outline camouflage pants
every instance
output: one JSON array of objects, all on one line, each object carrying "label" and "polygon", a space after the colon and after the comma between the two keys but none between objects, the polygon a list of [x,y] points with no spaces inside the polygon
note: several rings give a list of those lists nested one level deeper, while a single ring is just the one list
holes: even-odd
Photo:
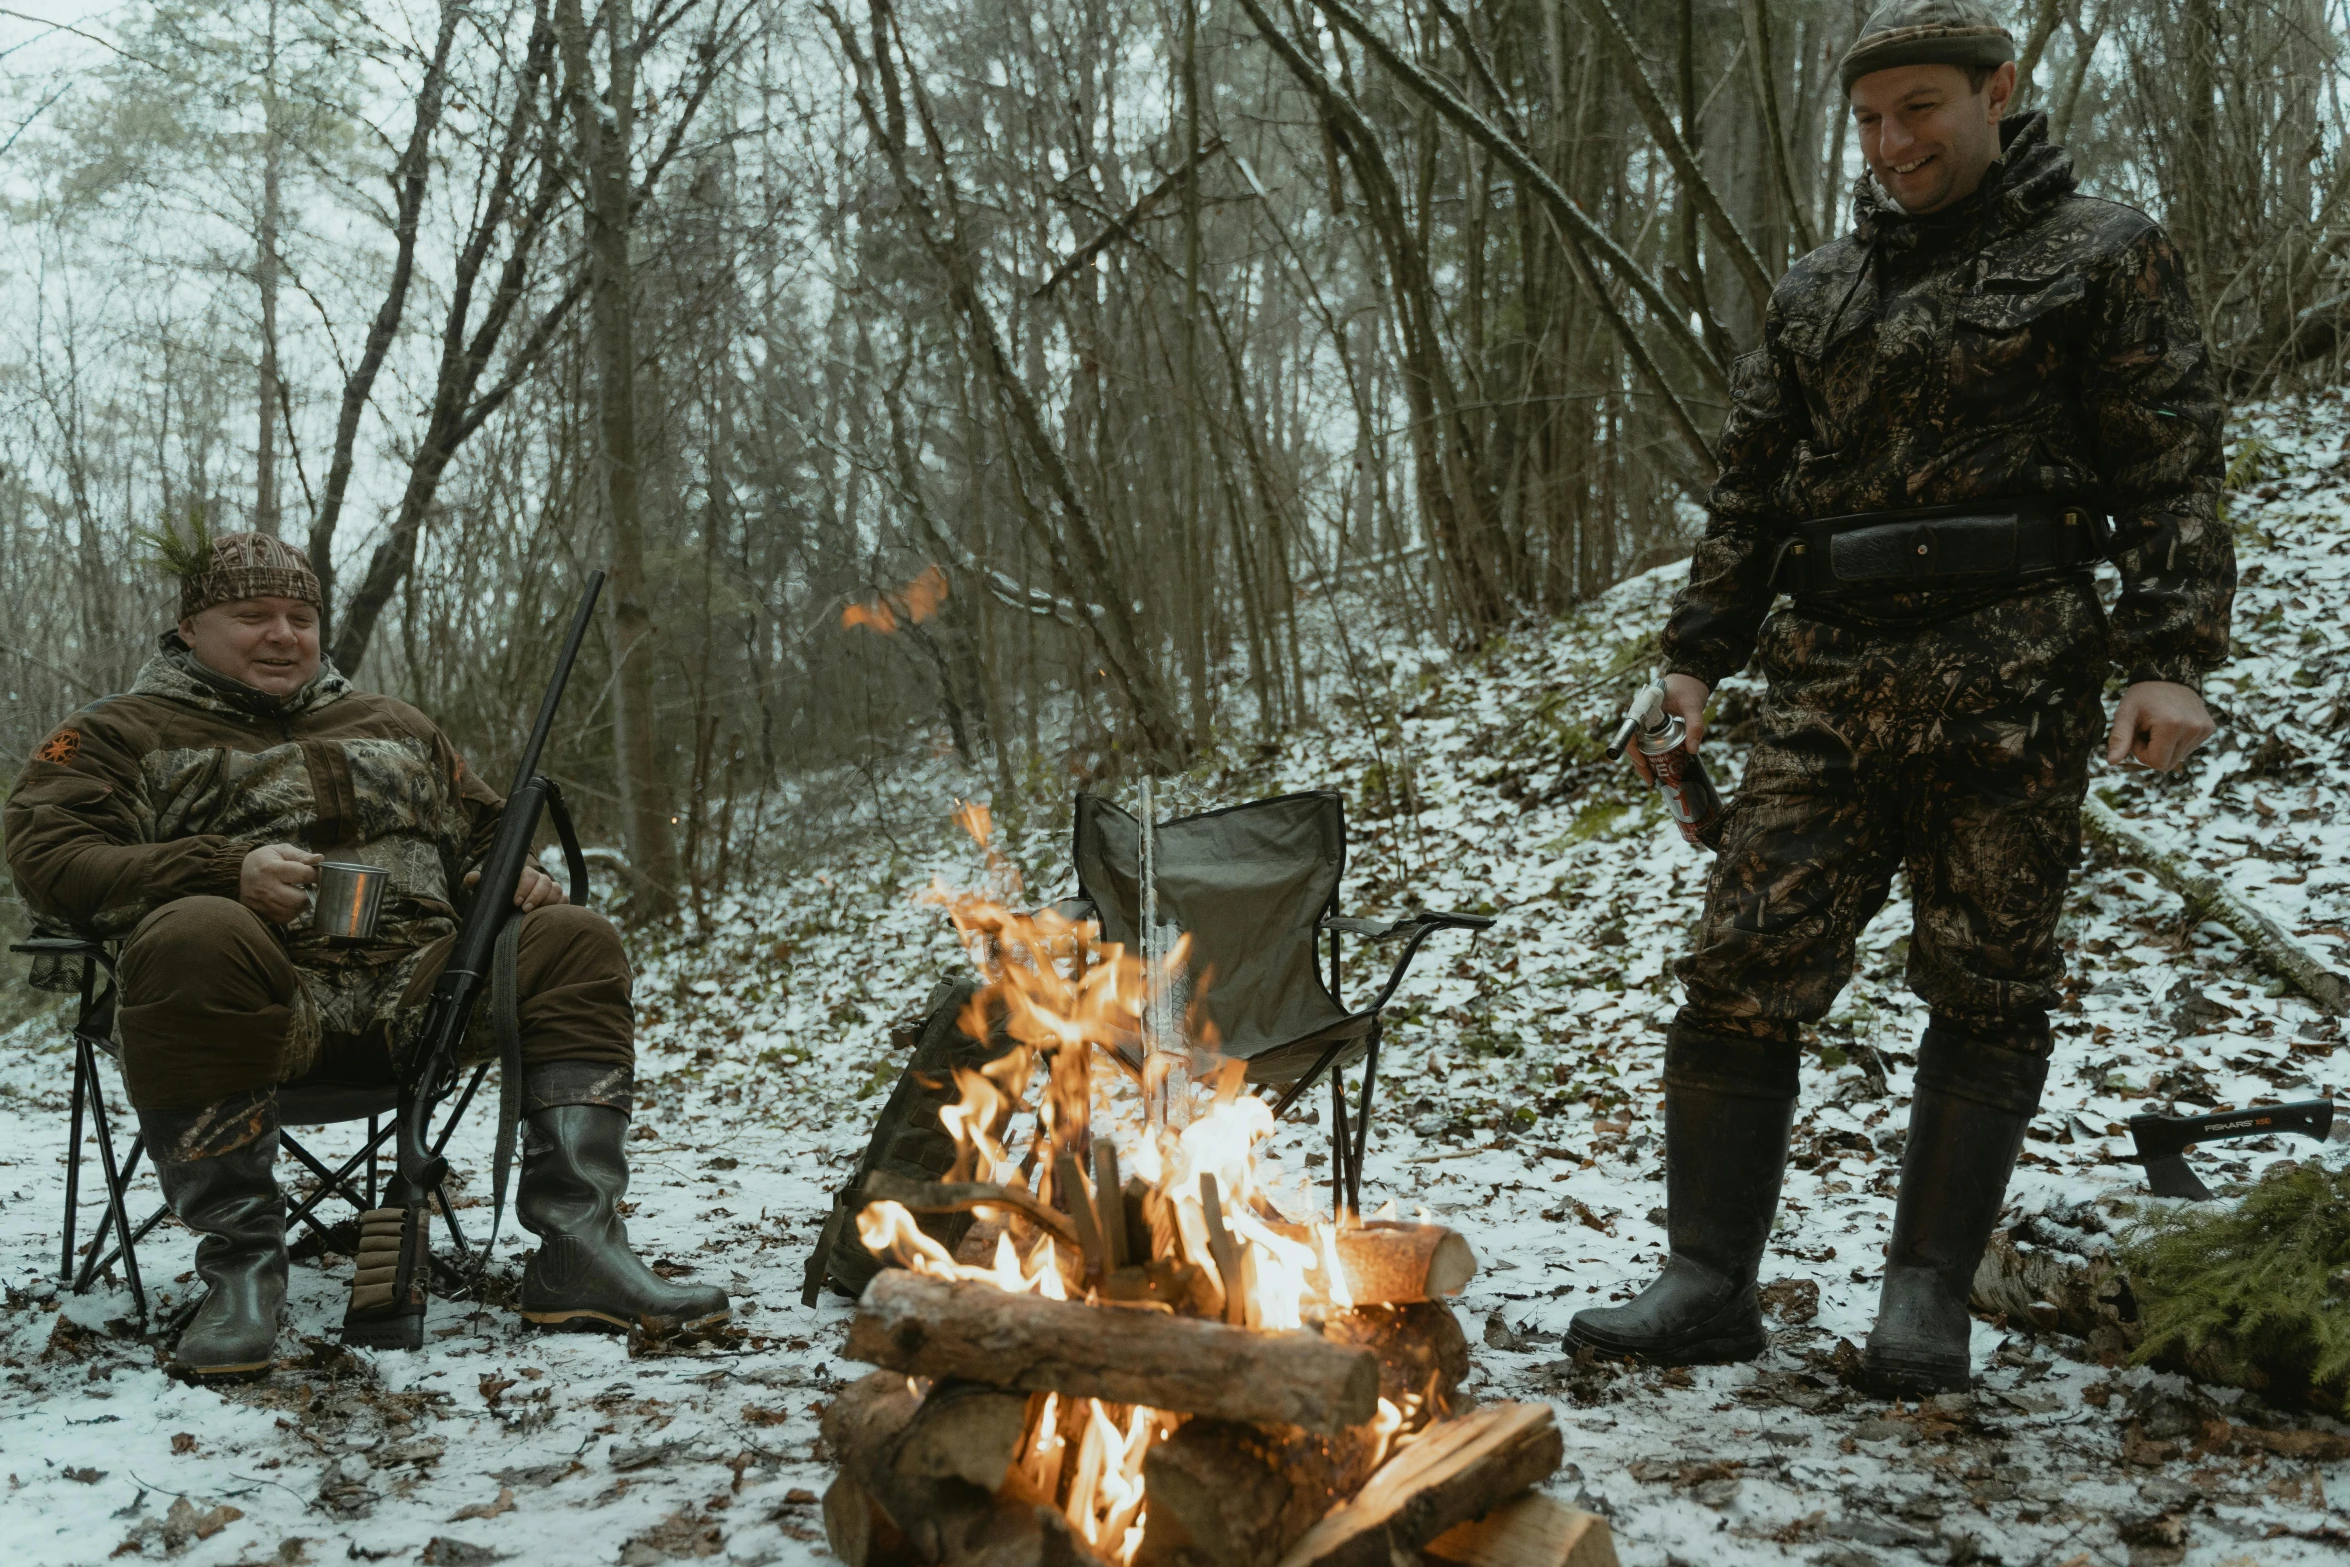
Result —
[{"label": "camouflage pants", "polygon": [[[449,935],[379,967],[326,969],[296,965],[277,931],[232,899],[198,896],[168,902],[144,918],[118,959],[123,994],[118,1019],[124,1076],[132,1104],[143,1113],[265,1100],[274,1087],[289,1082],[385,1086],[455,941]],[[634,1062],[630,972],[617,932],[599,913],[558,904],[522,916],[516,959],[522,1057],[529,1068],[560,1061],[596,1064],[624,1086]],[[466,1043],[469,1055],[486,1060],[494,1047],[484,1011],[478,1011]]]},{"label": "camouflage pants", "polygon": [[1800,1026],[1823,1018],[1852,974],[1857,937],[1886,900],[1895,869],[1907,868],[1913,903],[1907,982],[1943,1021],[1976,1036],[2043,1053],[2063,962],[2055,931],[2070,871],[2080,856],[2080,816],[2089,752],[2103,731],[2101,684],[2107,661],[2103,615],[2089,586],[2064,580],[1941,622],[1902,627],[1862,626],[1783,609],[1763,625],[1757,656],[1768,681],[1760,737],[1728,815],[1696,948],[1675,969],[1686,990],[1679,1023],[1698,1031],[1792,1042]]}]

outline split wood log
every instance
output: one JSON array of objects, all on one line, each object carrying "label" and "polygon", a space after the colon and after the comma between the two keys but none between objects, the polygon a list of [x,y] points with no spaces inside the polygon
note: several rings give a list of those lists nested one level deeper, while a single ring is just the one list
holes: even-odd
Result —
[{"label": "split wood log", "polygon": [[1264,1427],[1228,1421],[1194,1419],[1149,1451],[1143,1471],[1149,1504],[1134,1567],[1270,1567],[1335,1504],[1358,1490],[1369,1474],[1377,1443],[1368,1428],[1358,1427],[1325,1437],[1292,1426]]},{"label": "split wood log", "polygon": [[1030,1396],[970,1381],[943,1380],[934,1384],[896,1444],[892,1465],[900,1475],[929,1479],[959,1478],[989,1492],[1001,1489],[1027,1428]]},{"label": "split wood log", "polygon": [[837,1472],[822,1501],[822,1516],[827,1542],[834,1554],[849,1567],[915,1567],[915,1559],[903,1532],[898,1530],[860,1481],[845,1469]]},{"label": "split wood log", "polygon": [[1512,1403],[1489,1406],[1430,1428],[1376,1472],[1352,1500],[1332,1510],[1283,1557],[1279,1567],[1388,1567],[1455,1525],[1482,1516],[1554,1472],[1563,1456],[1563,1442],[1548,1405]]},{"label": "split wood log", "polygon": [[1423,1559],[1450,1567],[1620,1567],[1607,1520],[1544,1496],[1530,1495],[1505,1504],[1480,1519],[1453,1526],[1422,1549]]},{"label": "split wood log", "polygon": [[2241,938],[2259,961],[2334,1016],[2350,1015],[2350,981],[2328,968],[2265,913],[2183,855],[2157,846],[2094,794],[2083,802],[2083,822],[2088,834],[2119,857],[2148,871],[2164,886],[2179,896],[2196,915],[2219,923]]},{"label": "split wood log", "polygon": [[1405,1410],[1411,1397],[1422,1401],[1415,1413],[1423,1420],[1449,1416],[1458,1402],[1458,1391],[1471,1366],[1468,1341],[1451,1307],[1443,1301],[1422,1301],[1401,1305],[1370,1306],[1331,1315],[1323,1325],[1324,1336],[1336,1342],[1361,1345],[1379,1357],[1381,1396]]},{"label": "split wood log", "polygon": [[[900,1563],[960,1567],[1103,1567],[1098,1557],[1070,1532],[1066,1518],[1007,1474],[1021,1432],[1015,1428],[995,1470],[995,1485],[975,1483],[965,1471],[988,1472],[987,1456],[968,1446],[950,1454],[921,1431],[930,1399],[916,1397],[902,1375],[882,1370],[851,1384],[826,1409],[820,1427],[840,1472],[826,1496],[824,1514],[829,1545],[851,1567],[900,1567]],[[937,1435],[982,1427],[981,1446],[989,1446],[1001,1411],[974,1417],[980,1398],[1003,1399],[999,1390],[962,1393],[957,1384],[941,1383],[948,1391]],[[957,1472],[924,1474],[924,1467]]]},{"label": "split wood log", "polygon": [[890,1269],[869,1283],[851,1326],[846,1353],[851,1358],[912,1375],[967,1378],[1023,1391],[1046,1391],[1262,1424],[1293,1424],[1327,1435],[1369,1421],[1376,1412],[1379,1364],[1372,1353],[1306,1333],[1242,1330],[1153,1310],[1087,1305]]},{"label": "split wood log", "polygon": [[1017,1212],[1070,1247],[1078,1245],[1078,1229],[1069,1216],[1045,1204],[1026,1190],[983,1182],[924,1182],[878,1170],[867,1173],[858,1192],[863,1202],[896,1201],[913,1213],[963,1212],[991,1206]]},{"label": "split wood log", "polygon": [[[1193,1420],[1148,1454],[1143,1471],[1150,1502],[1136,1567],[1270,1567],[1336,1503],[1360,1490],[1382,1449],[1370,1428],[1358,1427],[1328,1437],[1289,1427],[1262,1427],[1218,1420]],[[1358,1344],[1379,1357],[1381,1397],[1398,1406],[1450,1412],[1470,1363],[1466,1339],[1448,1304],[1424,1301],[1331,1314],[1323,1333],[1335,1342]]]},{"label": "split wood log", "polygon": [[[1356,1305],[1400,1304],[1457,1295],[1476,1274],[1478,1263],[1467,1240],[1456,1231],[1441,1225],[1379,1220],[1336,1231],[1335,1245],[1352,1300]],[[1316,1249],[1321,1248],[1309,1225],[1272,1224],[1267,1228]]]}]

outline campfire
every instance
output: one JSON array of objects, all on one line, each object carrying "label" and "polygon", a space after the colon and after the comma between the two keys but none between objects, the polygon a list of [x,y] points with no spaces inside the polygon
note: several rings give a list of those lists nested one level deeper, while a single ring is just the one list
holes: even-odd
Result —
[{"label": "campfire", "polygon": [[[1486,1560],[1493,1530],[1546,1545],[1551,1561],[1614,1559],[1570,1551],[1593,1520],[1535,1497],[1508,1504],[1558,1466],[1562,1443],[1547,1405],[1461,1406],[1468,1345],[1448,1304],[1477,1266],[1465,1239],[1442,1225],[1339,1212],[1332,1221],[1291,1218],[1262,1181],[1255,1153],[1275,1129],[1268,1105],[1247,1090],[1244,1063],[1222,1060],[1198,1006],[1182,1007],[1183,939],[1143,955],[1100,941],[1095,927],[1051,911],[1015,913],[1011,871],[990,852],[992,896],[936,891],[985,982],[960,1021],[969,1037],[1007,1042],[982,1069],[955,1071],[959,1100],[940,1116],[959,1153],[949,1180],[869,1177],[857,1223],[864,1246],[889,1263],[860,1299],[846,1354],[878,1367],[831,1404],[822,1428],[839,1473],[823,1505],[831,1546],[849,1564],[1095,1562],[1124,1567],[1291,1567],[1404,1559]],[[975,1215],[951,1251],[936,1216]],[[967,809],[965,824],[986,845],[985,813]]]}]

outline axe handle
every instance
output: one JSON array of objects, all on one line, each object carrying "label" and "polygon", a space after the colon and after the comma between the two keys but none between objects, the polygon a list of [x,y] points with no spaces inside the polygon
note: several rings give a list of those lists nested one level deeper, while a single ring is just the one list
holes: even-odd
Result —
[{"label": "axe handle", "polygon": [[2332,1128],[2336,1108],[2332,1100],[2320,1099],[2189,1117],[2134,1116],[2127,1122],[2140,1163],[2177,1155],[2188,1146],[2201,1142],[2288,1132],[2325,1140]]}]

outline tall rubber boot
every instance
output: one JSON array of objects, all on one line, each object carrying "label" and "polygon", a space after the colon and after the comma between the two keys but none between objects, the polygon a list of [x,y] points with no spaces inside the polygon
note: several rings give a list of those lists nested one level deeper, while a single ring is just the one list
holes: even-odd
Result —
[{"label": "tall rubber boot", "polygon": [[139,1112],[141,1129],[171,1211],[197,1235],[196,1271],[206,1284],[206,1295],[179,1338],[168,1368],[177,1375],[200,1380],[232,1380],[259,1376],[271,1367],[287,1285],[286,1206],[273,1174],[279,1141],[274,1096],[248,1095],[194,1112]]},{"label": "tall rubber boot", "polygon": [[520,1311],[525,1320],[549,1327],[619,1330],[640,1327],[652,1336],[706,1330],[732,1315],[727,1295],[713,1286],[678,1286],[657,1276],[631,1251],[617,1207],[629,1182],[623,1143],[630,1113],[610,1103],[547,1103],[564,1095],[559,1085],[582,1070],[577,1063],[557,1063],[526,1074],[525,1102],[535,1106],[528,1114],[515,1210],[518,1221],[542,1240],[523,1277]]},{"label": "tall rubber boot", "polygon": [[2047,1076],[2046,1058],[1964,1033],[1937,1017],[1922,1037],[1893,1232],[1888,1248],[1879,1312],[1862,1358],[1862,1385],[1888,1398],[1967,1390],[1970,1385],[1971,1285],[2004,1203],[2005,1190]]},{"label": "tall rubber boot", "polygon": [[1627,1306],[1580,1311],[1568,1325],[1568,1343],[1661,1365],[1699,1364],[1753,1359],[1767,1343],[1756,1288],[1757,1272],[1776,1210],[1796,1098],[1797,1049],[1794,1045],[1702,1033],[1676,1024],[1668,1034],[1665,1082],[1665,1132],[1670,1256],[1660,1277]]}]

